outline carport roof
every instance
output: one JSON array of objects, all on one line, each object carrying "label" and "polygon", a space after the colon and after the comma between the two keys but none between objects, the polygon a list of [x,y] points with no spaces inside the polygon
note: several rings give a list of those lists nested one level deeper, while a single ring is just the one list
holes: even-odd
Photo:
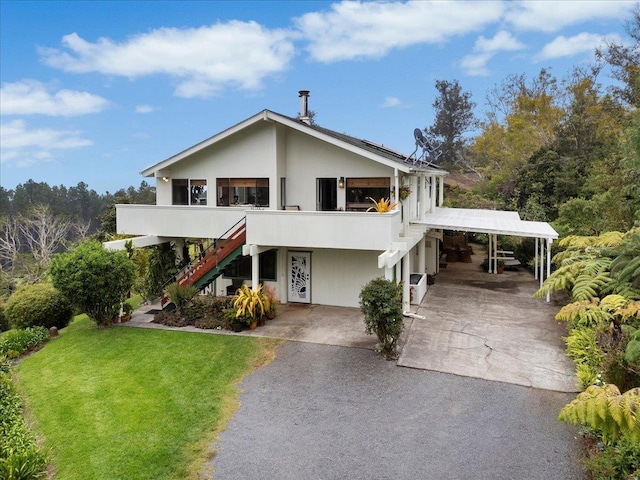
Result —
[{"label": "carport roof", "polygon": [[426,226],[430,228],[473,232],[550,239],[558,239],[558,233],[546,222],[522,221],[517,212],[491,210],[436,207],[434,212],[425,214],[424,220],[412,221]]}]

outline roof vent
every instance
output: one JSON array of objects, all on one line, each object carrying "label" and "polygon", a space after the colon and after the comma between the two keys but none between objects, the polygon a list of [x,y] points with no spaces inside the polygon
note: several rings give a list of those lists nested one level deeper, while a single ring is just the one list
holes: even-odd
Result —
[{"label": "roof vent", "polygon": [[309,115],[308,103],[308,99],[310,95],[310,90],[300,90],[299,95],[301,102],[299,120],[309,125],[311,124],[311,121]]}]

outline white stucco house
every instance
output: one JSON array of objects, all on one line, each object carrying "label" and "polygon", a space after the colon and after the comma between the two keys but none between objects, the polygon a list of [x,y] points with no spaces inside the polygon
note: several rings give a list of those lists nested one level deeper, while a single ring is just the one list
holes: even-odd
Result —
[{"label": "white stucco house", "polygon": [[[545,247],[548,267],[549,245],[558,234],[547,224],[520,221],[516,213],[442,208],[445,171],[414,160],[405,155],[370,141],[359,139],[312,124],[308,116],[308,91],[300,91],[301,115],[296,118],[264,110],[193,146],[142,171],[142,175],[156,179],[156,205],[117,205],[117,232],[135,235],[133,245],[146,246],[172,241],[179,245],[187,238],[219,239],[217,250],[189,271],[199,287],[224,296],[229,285],[243,280],[255,288],[260,283],[272,286],[282,302],[296,302],[358,307],[360,290],[369,280],[381,276],[404,283],[403,307],[410,314],[410,303],[419,303],[425,291],[425,285],[409,286],[424,274],[437,274],[439,266],[439,243],[444,228],[490,233],[490,239],[502,233],[535,237],[542,282]],[[372,204],[368,197],[397,201],[401,187],[409,187],[411,193],[390,213],[365,212]],[[109,248],[122,248],[124,241],[107,243]]]}]

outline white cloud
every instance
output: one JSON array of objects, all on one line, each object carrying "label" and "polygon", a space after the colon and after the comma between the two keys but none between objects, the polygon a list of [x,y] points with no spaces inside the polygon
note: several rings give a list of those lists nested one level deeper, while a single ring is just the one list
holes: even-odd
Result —
[{"label": "white cloud", "polygon": [[382,105],[383,108],[394,108],[402,106],[402,104],[401,100],[396,97],[391,96],[386,96]]},{"label": "white cloud", "polygon": [[81,132],[73,130],[59,130],[44,128],[29,130],[24,120],[13,120],[0,124],[0,163],[4,165],[10,165],[18,167],[26,167],[50,161],[55,157],[54,151],[80,148],[92,145],[92,141],[81,137]]},{"label": "white cloud", "polygon": [[485,53],[471,54],[462,58],[460,65],[469,76],[488,76],[490,72],[487,66],[488,61],[492,59],[495,53],[487,52]]},{"label": "white cloud", "polygon": [[500,19],[504,8],[502,2],[451,2],[429,1],[409,1],[405,3],[391,2],[374,2],[345,1],[331,5],[331,12],[316,12],[308,13],[294,20],[296,25],[310,43],[308,49],[313,59],[323,62],[332,62],[360,58],[380,58],[394,49],[416,44],[433,43],[442,43],[455,36],[478,30]]},{"label": "white cloud", "polygon": [[615,19],[624,18],[638,2],[634,1],[625,1],[619,0],[615,1],[605,0],[577,1],[557,0],[555,1],[522,1],[509,3],[509,10],[505,16],[506,21],[521,30],[551,32],[557,31],[564,27],[598,19]]},{"label": "white cloud", "polygon": [[464,56],[460,62],[460,66],[464,69],[467,74],[473,76],[488,76],[490,73],[487,64],[496,54],[502,51],[518,51],[526,48],[526,45],[520,42],[510,33],[506,31],[500,31],[492,38],[486,38],[480,35],[476,41],[473,49],[474,53]]},{"label": "white cloud", "polygon": [[488,39],[483,36],[478,37],[474,46],[474,51],[481,52],[515,51],[524,49],[527,46],[520,42],[510,33],[506,31],[499,31],[493,38]]},{"label": "white cloud", "polygon": [[21,115],[40,114],[52,116],[74,116],[100,112],[108,106],[109,102],[102,97],[85,92],[63,89],[53,93],[48,91],[47,87],[42,83],[34,80],[25,79],[14,83],[4,83],[0,89],[0,115]]},{"label": "white cloud", "polygon": [[151,113],[156,110],[151,106],[149,105],[137,105],[135,109],[135,113],[145,114],[147,113]]},{"label": "white cloud", "polygon": [[608,43],[614,42],[620,45],[624,43],[621,37],[615,34],[607,35],[593,34],[584,32],[571,37],[559,36],[552,41],[546,44],[540,52],[535,56],[535,60],[540,61],[557,58],[568,57],[587,52],[592,54],[596,48],[604,46]]},{"label": "white cloud", "polygon": [[227,87],[254,90],[260,88],[264,78],[285,70],[294,56],[294,48],[291,38],[292,33],[282,30],[269,30],[254,22],[232,21],[193,29],[163,28],[137,35],[119,43],[107,38],[100,38],[93,44],[74,33],[64,36],[62,40],[64,49],[40,49],[40,53],[47,65],[74,73],[94,72],[131,78],[162,74],[180,79],[174,94],[184,97],[204,97],[214,94]]}]

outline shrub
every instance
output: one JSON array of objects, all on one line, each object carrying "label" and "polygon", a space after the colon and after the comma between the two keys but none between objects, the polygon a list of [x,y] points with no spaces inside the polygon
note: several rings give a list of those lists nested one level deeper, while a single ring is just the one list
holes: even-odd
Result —
[{"label": "shrub", "polygon": [[602,452],[598,449],[594,452],[584,462],[585,469],[591,473],[591,477],[595,480],[624,479],[635,479],[640,478],[640,443],[631,441],[623,438],[611,446],[604,446]]},{"label": "shrub", "polygon": [[168,296],[174,304],[177,310],[181,311],[199,292],[198,288],[192,285],[183,286],[175,282],[167,286],[166,291]]},{"label": "shrub", "polygon": [[16,358],[24,353],[28,350],[37,348],[48,341],[50,337],[48,330],[43,327],[38,326],[36,327],[30,327],[20,330],[12,330],[5,333],[0,339],[0,355],[6,355],[11,358]]},{"label": "shrub", "polygon": [[88,241],[76,247],[72,252],[58,254],[52,258],[50,273],[54,286],[66,295],[78,311],[85,313],[100,326],[110,326],[114,317],[119,310],[121,303],[129,292],[135,278],[135,265],[128,257],[126,252],[120,251],[116,252],[106,250],[98,241]]},{"label": "shrub", "polygon": [[34,436],[27,428],[22,415],[22,403],[8,374],[0,372],[0,478],[7,480],[26,480],[46,478],[47,456],[37,449]]},{"label": "shrub", "polygon": [[360,294],[360,308],[364,314],[365,330],[367,334],[375,333],[382,344],[381,354],[389,356],[396,355],[396,346],[403,327],[402,296],[402,285],[382,278],[373,279],[363,287]]},{"label": "shrub", "polygon": [[8,322],[4,313],[4,310],[5,302],[3,298],[0,298],[0,332],[9,330],[10,327]]},{"label": "shrub", "polygon": [[14,293],[7,301],[4,308],[6,317],[13,328],[20,329],[35,326],[65,328],[69,323],[73,314],[71,305],[64,295],[48,283],[40,283],[24,287]]},{"label": "shrub", "polygon": [[232,305],[232,297],[217,297],[213,295],[198,295],[191,300],[182,310],[183,315],[192,323],[195,325],[197,321],[212,319],[223,319],[223,311],[233,306]]}]

